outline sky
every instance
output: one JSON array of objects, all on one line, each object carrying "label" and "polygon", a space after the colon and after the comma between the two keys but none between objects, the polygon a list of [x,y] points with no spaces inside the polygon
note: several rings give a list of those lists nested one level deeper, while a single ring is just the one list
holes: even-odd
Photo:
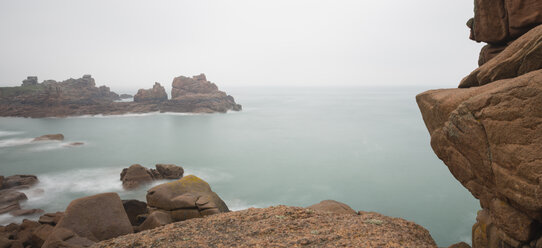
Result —
[{"label": "sky", "polygon": [[91,74],[99,85],[107,84],[113,91],[133,91],[139,88],[151,88],[156,81],[168,88],[175,76],[190,76],[203,73],[220,87],[251,86],[407,86],[420,85],[432,88],[456,87],[461,79],[477,67],[477,58],[482,45],[468,39],[469,31],[465,24],[473,14],[473,0],[276,0],[269,1],[247,0],[155,0],[151,1],[129,0],[0,0],[0,86],[18,86],[26,76],[38,76],[40,82],[47,79],[61,80],[80,77],[84,74]]}]

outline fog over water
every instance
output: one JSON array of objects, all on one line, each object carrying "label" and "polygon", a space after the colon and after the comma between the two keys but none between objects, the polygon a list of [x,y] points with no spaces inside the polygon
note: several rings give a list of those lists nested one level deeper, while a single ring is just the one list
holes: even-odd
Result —
[{"label": "fog over water", "polygon": [[333,85],[426,85],[430,87],[455,87],[462,77],[475,68],[480,45],[468,39],[469,31],[465,24],[473,14],[473,0],[449,1],[445,0],[380,1],[348,0],[337,1],[287,0],[263,1],[241,0],[224,1],[216,0],[209,1],[165,0],[150,1],[134,0],[103,0],[83,1],[61,0],[7,0],[0,3],[0,86],[17,85],[28,75],[38,76],[40,80],[51,79],[60,80],[92,73],[98,84],[106,84],[116,92],[145,87],[149,89],[156,80],[169,88],[173,77],[181,75],[189,76],[205,72],[210,80],[224,86],[287,85],[306,86]]}]

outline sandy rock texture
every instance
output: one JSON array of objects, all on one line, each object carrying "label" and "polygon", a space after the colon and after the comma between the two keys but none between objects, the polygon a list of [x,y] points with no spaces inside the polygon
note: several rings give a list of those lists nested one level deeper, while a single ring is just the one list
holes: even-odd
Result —
[{"label": "sandy rock texture", "polygon": [[234,247],[398,247],[437,247],[426,229],[414,223],[402,219],[389,217],[374,213],[364,213],[360,215],[338,214],[297,207],[277,206],[263,209],[251,209],[214,215],[175,223],[134,234],[127,235],[95,244],[93,247]]}]

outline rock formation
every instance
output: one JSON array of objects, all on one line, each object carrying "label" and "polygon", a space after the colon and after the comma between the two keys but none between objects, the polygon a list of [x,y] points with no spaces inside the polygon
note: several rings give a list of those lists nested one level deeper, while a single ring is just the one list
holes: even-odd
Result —
[{"label": "rock formation", "polygon": [[[79,79],[71,79],[61,82],[57,82],[53,80],[47,80],[41,83],[34,83],[38,78],[30,77],[25,81],[24,85],[19,87],[0,87],[0,116],[14,116],[38,118],[43,117],[59,117],[85,115],[112,115],[130,113],[169,112],[193,112],[208,113],[219,112],[223,113],[232,110],[237,111],[241,110],[241,105],[236,104],[233,97],[217,89],[216,85],[206,81],[204,76],[195,76],[193,81],[188,84],[184,81],[175,85],[179,86],[175,91],[175,99],[167,100],[167,95],[164,88],[156,83],[153,88],[148,90],[141,89],[134,98],[135,102],[114,102],[121,98],[105,86],[96,87],[94,79],[88,74]],[[206,88],[214,90],[201,91]]]},{"label": "rock formation", "polygon": [[183,175],[184,171],[182,167],[171,164],[155,164],[156,169],[148,169],[138,164],[135,164],[123,169],[120,175],[120,179],[123,183],[123,187],[128,190],[137,188],[143,184],[147,184],[155,180],[168,179],[180,179]]},{"label": "rock formation", "polygon": [[157,82],[156,82],[153,87],[152,89],[140,89],[134,97],[134,101],[137,102],[159,102],[166,101],[168,97],[164,87],[163,87]]},{"label": "rock formation", "polygon": [[43,211],[39,209],[22,209],[20,204],[28,199],[26,195],[18,190],[27,189],[32,186],[36,184],[38,181],[37,177],[33,175],[15,175],[7,177],[0,176],[0,214],[9,213],[12,215],[17,216],[32,215],[42,213]]},{"label": "rock formation", "polygon": [[212,191],[208,183],[201,179],[193,175],[189,175],[179,180],[159,185],[152,188],[147,192],[147,203],[150,208],[150,213],[157,211],[163,212],[171,216],[172,221],[182,221],[188,219],[201,217],[220,213],[229,212],[228,207],[216,193]]},{"label": "rock formation", "polygon": [[477,0],[473,30],[474,40],[499,43],[508,42],[503,51],[464,78],[457,89],[432,90],[419,94],[416,98],[426,125],[431,135],[431,146],[439,158],[444,161],[455,178],[459,180],[480,202],[482,210],[478,212],[477,221],[472,230],[473,247],[542,247],[542,198],[539,193],[542,188],[542,25],[534,27],[542,22],[542,1],[522,1],[516,0],[494,1]]},{"label": "rock formation", "polygon": [[319,211],[321,211],[344,214],[356,214],[358,213],[349,206],[343,203],[332,200],[324,200],[317,204],[312,205],[306,208]]},{"label": "rock formation", "polygon": [[[393,218],[374,213],[364,213],[360,215],[342,214],[331,213],[296,207],[277,206],[261,209],[250,208],[246,210],[224,213],[201,218],[192,219],[159,227],[152,230],[127,235],[95,244],[94,248],[125,247],[306,247],[397,247],[436,248],[435,243],[426,229],[414,223],[397,218]],[[167,219],[167,216],[160,216]]]},{"label": "rock formation", "polygon": [[72,201],[66,209],[63,217],[48,236],[43,246],[44,248],[69,247],[75,246],[80,247],[90,246],[95,242],[101,241],[127,234],[132,233],[133,229],[119,197],[116,193],[104,193],[102,194],[80,198]]},{"label": "rock formation", "polygon": [[46,134],[48,135],[44,135],[34,138],[33,141],[37,141],[54,140],[60,141],[64,140],[64,135],[62,134]]},{"label": "rock formation", "polygon": [[488,61],[500,52],[510,43],[536,26],[542,24],[542,2],[538,0],[475,0],[474,17],[467,24],[471,30],[471,34],[470,38],[476,41],[489,43],[481,50],[479,64],[481,65]]}]

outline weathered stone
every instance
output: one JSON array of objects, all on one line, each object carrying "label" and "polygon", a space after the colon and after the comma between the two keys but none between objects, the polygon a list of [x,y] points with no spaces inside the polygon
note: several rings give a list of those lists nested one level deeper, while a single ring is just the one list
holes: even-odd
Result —
[{"label": "weathered stone", "polygon": [[135,165],[132,165],[128,168],[123,170],[121,174],[121,180],[124,188],[127,189],[134,189],[144,184],[146,184],[152,182],[153,180],[152,176],[148,170],[144,167],[138,164],[133,164]]},{"label": "weathered stone", "polygon": [[54,213],[47,213],[41,216],[40,217],[38,221],[39,223],[54,226],[59,223],[59,221],[63,218],[64,214],[63,212],[58,212]]},{"label": "weathered stone", "polygon": [[459,242],[461,243],[457,243],[450,246],[447,248],[470,248],[472,247],[468,244],[464,242]]},{"label": "weathered stone", "polygon": [[165,179],[181,179],[184,173],[184,169],[182,167],[174,165],[175,164],[156,164],[156,169],[159,174]]},{"label": "weathered stone", "polygon": [[132,226],[137,226],[142,223],[138,222],[137,216],[148,213],[147,212],[147,204],[144,202],[136,200],[123,200],[122,202],[125,210]]},{"label": "weathered stone", "polygon": [[44,211],[41,209],[17,209],[19,210],[9,211],[10,215],[17,216],[25,216],[38,214],[42,214]]},{"label": "weathered stone", "polygon": [[80,198],[75,200],[70,203],[65,212],[64,216],[55,227],[52,233],[45,243],[43,247],[55,247],[59,245],[66,244],[70,245],[77,244],[87,244],[127,234],[132,233],[133,229],[119,197],[116,193],[104,193],[96,195]]},{"label": "weathered stone", "polygon": [[38,181],[37,177],[33,175],[15,175],[4,178],[3,187],[4,189],[8,189],[19,186],[30,186],[34,185],[39,182]]},{"label": "weathered stone", "polygon": [[138,232],[145,230],[153,229],[157,227],[172,223],[172,219],[170,215],[170,214],[167,213],[162,211],[155,211],[148,215],[146,219],[137,229]]},{"label": "weathered stone", "polygon": [[31,241],[33,247],[42,247],[44,243],[53,231],[54,227],[50,225],[42,225],[38,227],[32,232]]},{"label": "weathered stone", "polygon": [[34,141],[38,141],[51,140],[55,140],[60,141],[64,140],[64,135],[62,134],[46,134],[48,135],[44,135],[34,138],[33,142]]},{"label": "weathered stone", "polygon": [[157,82],[156,82],[153,87],[152,89],[139,89],[137,93],[134,97],[134,101],[137,102],[159,102],[166,101],[167,99],[167,94],[164,87],[162,86]]},{"label": "weathered stone", "polygon": [[480,52],[479,58],[478,65],[481,66],[486,63],[490,60],[495,57],[504,50],[507,46],[505,45],[498,45],[488,44],[483,47]]},{"label": "weathered stone", "polygon": [[225,212],[230,212],[226,205],[215,192],[213,192],[208,184],[201,179],[193,175],[189,175],[176,181],[159,185],[154,187],[147,192],[147,202],[150,207],[162,211],[170,211],[173,221],[180,221],[192,218]]},{"label": "weathered stone", "polygon": [[356,214],[358,213],[349,206],[343,203],[337,201],[331,200],[324,200],[317,204],[312,205],[306,208],[314,210],[329,212],[341,214]]},{"label": "weathered stone", "polygon": [[512,43],[505,49],[492,59],[474,71],[462,80],[459,86],[461,88],[466,88],[476,86],[484,85],[498,80],[512,78],[520,76],[535,70],[542,69],[542,24],[527,33]]}]

